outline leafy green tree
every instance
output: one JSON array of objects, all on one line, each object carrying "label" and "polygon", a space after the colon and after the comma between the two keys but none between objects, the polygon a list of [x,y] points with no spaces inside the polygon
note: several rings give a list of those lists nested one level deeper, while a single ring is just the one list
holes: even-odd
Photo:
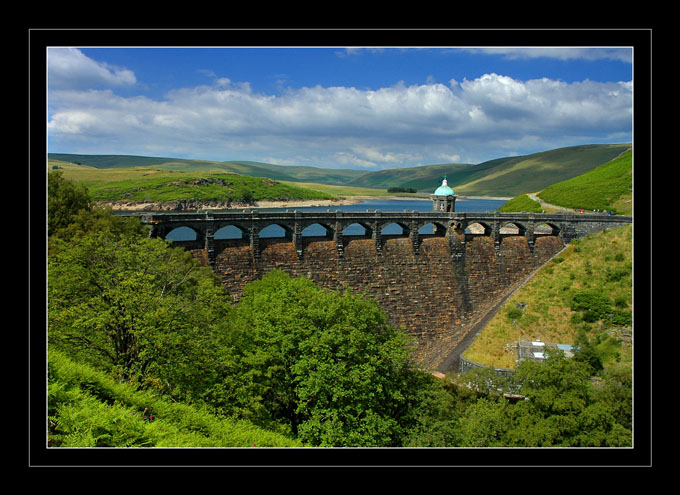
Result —
[{"label": "leafy green tree", "polygon": [[521,362],[516,373],[516,378],[521,384],[521,393],[529,398],[536,411],[544,415],[561,414],[576,414],[584,408],[587,402],[590,384],[589,380],[590,374],[586,366],[582,363],[566,358],[562,351],[546,348],[547,359],[542,362],[536,362],[532,360],[525,360]]},{"label": "leafy green tree", "polygon": [[468,408],[465,414],[459,419],[456,440],[456,446],[469,447],[497,447],[508,446],[507,438],[507,431],[510,426],[508,411],[512,406],[502,400],[485,398],[481,398]]},{"label": "leafy green tree", "polygon": [[574,342],[575,346],[574,355],[575,360],[587,364],[590,375],[594,375],[603,370],[603,365],[601,357],[595,345],[587,336],[583,328],[579,328]]},{"label": "leafy green tree", "polygon": [[86,233],[69,241],[56,238],[48,262],[48,340],[50,344],[110,372],[122,380],[148,387],[152,386],[181,397],[189,396],[209,385],[217,373],[210,353],[220,351],[221,328],[229,312],[228,299],[209,268],[203,268],[188,252],[170,247],[165,241],[137,236],[117,235],[105,231]]},{"label": "leafy green tree", "polygon": [[240,390],[250,397],[251,407],[258,411],[260,423],[267,420],[281,422],[308,444],[324,446],[375,446],[398,445],[402,429],[401,422],[411,407],[410,388],[422,373],[413,368],[409,360],[409,337],[389,325],[384,314],[373,301],[364,296],[323,290],[306,278],[292,279],[282,271],[274,270],[259,280],[248,285],[231,321],[231,337],[239,351],[243,377],[249,380],[239,382]]},{"label": "leafy green tree", "polygon": [[63,239],[73,239],[91,232],[108,232],[115,236],[148,236],[148,227],[142,225],[139,219],[135,217],[116,216],[110,208],[93,207],[89,209],[81,209],[71,216],[70,223],[67,225],[58,229],[53,233],[53,237],[57,237]]},{"label": "leafy green tree", "polygon": [[626,363],[611,363],[604,371],[602,375],[602,381],[593,387],[592,395],[594,401],[602,402],[615,419],[616,423],[629,430],[632,428],[632,372],[631,365]]},{"label": "leafy green tree", "polygon": [[48,235],[52,235],[59,229],[65,227],[70,224],[77,213],[82,210],[87,210],[91,209],[92,201],[87,189],[84,185],[80,185],[64,178],[62,172],[57,171],[48,173]]},{"label": "leafy green tree", "polygon": [[[625,372],[619,370],[612,373],[612,382],[606,388],[592,389],[588,364],[564,357],[562,352],[547,349],[549,358],[542,362],[527,360],[521,363],[513,379],[525,399],[513,404],[502,399],[483,398],[468,408],[459,420],[456,441],[458,446],[521,446],[525,447],[576,446],[580,447],[631,446],[630,424],[627,420],[629,408],[625,403],[630,390]],[[621,408],[612,407],[616,401],[624,402]]]},{"label": "leafy green tree", "polygon": [[402,447],[447,447],[459,445],[459,420],[465,413],[466,409],[476,402],[478,395],[466,386],[461,386],[451,383],[447,380],[435,380],[429,379],[411,388],[414,404],[404,421],[405,431],[402,442]]}]

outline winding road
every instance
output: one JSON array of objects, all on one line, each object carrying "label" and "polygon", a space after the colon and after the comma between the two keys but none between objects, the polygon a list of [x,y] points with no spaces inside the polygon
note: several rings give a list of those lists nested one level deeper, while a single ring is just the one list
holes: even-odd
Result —
[{"label": "winding road", "polygon": [[531,199],[540,203],[541,207],[545,209],[546,208],[552,209],[560,211],[573,211],[573,209],[550,204],[544,201],[537,196],[538,192],[534,193],[526,193]]}]

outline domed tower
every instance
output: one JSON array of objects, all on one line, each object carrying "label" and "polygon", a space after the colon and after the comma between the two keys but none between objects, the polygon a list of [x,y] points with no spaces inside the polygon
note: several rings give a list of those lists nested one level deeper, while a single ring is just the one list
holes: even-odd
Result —
[{"label": "domed tower", "polygon": [[448,182],[445,176],[440,187],[439,186],[431,196],[433,201],[433,211],[438,212],[455,212],[455,201],[456,197],[452,188],[448,186]]}]

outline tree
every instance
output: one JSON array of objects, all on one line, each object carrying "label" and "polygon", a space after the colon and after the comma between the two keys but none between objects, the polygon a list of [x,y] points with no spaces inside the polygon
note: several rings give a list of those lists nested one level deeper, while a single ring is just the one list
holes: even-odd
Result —
[{"label": "tree", "polygon": [[589,339],[583,328],[579,328],[574,342],[575,346],[574,355],[574,360],[584,363],[588,366],[589,374],[594,375],[603,370],[603,366],[602,359],[596,348],[595,344]]},{"label": "tree", "polygon": [[228,299],[209,268],[203,268],[188,252],[170,247],[165,241],[136,235],[117,235],[104,231],[85,233],[71,240],[53,239],[55,249],[50,252],[48,263],[48,342],[72,355],[77,353],[88,362],[108,371],[121,380],[147,386],[155,386],[178,396],[189,396],[206,387],[216,372],[209,354],[221,350],[219,330],[227,317],[229,309]]},{"label": "tree", "polygon": [[65,227],[72,222],[74,216],[81,210],[90,210],[92,202],[86,187],[81,184],[76,184],[64,178],[62,172],[52,172],[48,174],[48,235],[52,235],[59,229]]},{"label": "tree", "polygon": [[[626,398],[631,390],[626,386],[627,374],[620,370],[612,370],[611,383],[599,389],[593,389],[587,364],[565,357],[562,352],[547,349],[548,358],[542,362],[522,361],[513,379],[525,399],[513,404],[501,399],[483,398],[468,408],[459,420],[456,441],[458,446],[515,446],[532,447],[565,446],[580,447],[631,446],[631,428],[626,422]],[[617,402],[623,403],[621,408],[613,407]]]},{"label": "tree", "polygon": [[367,297],[350,293],[322,290],[306,278],[292,279],[282,271],[274,270],[259,280],[248,285],[231,321],[231,336],[239,354],[244,376],[248,376],[248,382],[240,384],[258,409],[261,423],[268,420],[282,422],[308,444],[326,446],[359,446],[398,445],[401,428],[400,420],[404,418],[411,404],[409,389],[419,372],[409,363],[409,340],[406,334],[391,327],[379,307]]}]

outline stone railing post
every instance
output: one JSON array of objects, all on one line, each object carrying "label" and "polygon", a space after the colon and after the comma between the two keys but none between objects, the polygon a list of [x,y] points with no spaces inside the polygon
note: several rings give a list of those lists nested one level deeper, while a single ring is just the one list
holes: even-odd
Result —
[{"label": "stone railing post", "polygon": [[298,259],[302,259],[303,255],[303,248],[301,223],[299,217],[299,212],[295,209],[295,217],[293,233],[292,238],[293,236],[293,241],[295,249],[297,253]]},{"label": "stone railing post", "polygon": [[414,254],[419,254],[420,240],[420,235],[418,229],[418,225],[415,219],[415,211],[412,215],[413,219],[409,224],[409,236],[413,245]]},{"label": "stone railing post", "polygon": [[260,247],[259,226],[255,212],[251,212],[251,223],[249,233],[250,240],[250,244],[254,259],[260,259]]},{"label": "stone railing post", "polygon": [[372,236],[375,244],[376,252],[380,255],[382,254],[382,250],[383,246],[382,237],[380,226],[380,222],[381,212],[379,211],[375,211],[375,218],[372,224]]},{"label": "stone railing post", "polygon": [[334,234],[334,239],[338,256],[338,258],[344,258],[344,241],[343,234],[342,213],[340,210],[336,211]]}]

